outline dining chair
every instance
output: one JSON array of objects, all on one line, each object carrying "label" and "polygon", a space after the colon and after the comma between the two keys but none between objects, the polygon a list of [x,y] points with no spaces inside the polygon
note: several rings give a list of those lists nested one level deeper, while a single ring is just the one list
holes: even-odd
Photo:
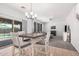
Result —
[{"label": "dining chair", "polygon": [[49,44],[50,32],[47,32],[47,35],[42,38],[39,39],[42,39],[38,42],[37,42],[35,47],[36,53],[35,51],[36,54],[40,53],[44,55],[48,55],[46,56],[50,55],[49,52],[50,52],[49,49]]},{"label": "dining chair", "polygon": [[[18,31],[18,35],[22,35],[25,34],[25,31]],[[28,41],[32,39],[27,38],[19,37],[23,39],[23,41]]]},{"label": "dining chair", "polygon": [[[14,56],[15,55],[15,48],[18,48],[19,49],[19,55],[25,55],[26,54],[26,51],[25,48],[29,47],[29,46],[31,47],[31,41],[30,40],[23,41],[23,39],[21,37],[19,37],[19,34],[23,34],[24,32],[16,32],[16,33],[14,32],[9,33],[13,36],[12,41],[13,42],[13,49],[12,49],[12,54]],[[30,52],[31,53],[31,52]],[[31,55],[31,54],[30,55]]]}]

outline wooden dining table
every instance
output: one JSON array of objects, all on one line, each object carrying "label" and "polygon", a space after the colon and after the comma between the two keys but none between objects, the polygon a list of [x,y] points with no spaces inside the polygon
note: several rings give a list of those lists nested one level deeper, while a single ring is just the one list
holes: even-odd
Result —
[{"label": "wooden dining table", "polygon": [[32,56],[34,56],[34,44],[38,42],[44,38],[42,37],[44,37],[48,34],[44,33],[28,33],[30,34],[26,33],[18,36],[21,37],[22,37],[23,41],[25,39],[23,38],[27,38],[31,39],[32,51]]}]

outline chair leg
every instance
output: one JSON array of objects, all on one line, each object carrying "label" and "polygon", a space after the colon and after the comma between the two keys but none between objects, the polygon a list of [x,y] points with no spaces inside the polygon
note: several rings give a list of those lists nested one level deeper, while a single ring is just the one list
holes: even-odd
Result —
[{"label": "chair leg", "polygon": [[47,49],[46,54],[46,56],[50,56],[50,52],[49,49]]},{"label": "chair leg", "polygon": [[26,52],[25,49],[22,49],[22,55],[24,56]]},{"label": "chair leg", "polygon": [[15,54],[15,48],[16,47],[12,46],[12,56],[16,55]]},{"label": "chair leg", "polygon": [[19,48],[19,54],[21,57],[22,53],[22,49]]}]

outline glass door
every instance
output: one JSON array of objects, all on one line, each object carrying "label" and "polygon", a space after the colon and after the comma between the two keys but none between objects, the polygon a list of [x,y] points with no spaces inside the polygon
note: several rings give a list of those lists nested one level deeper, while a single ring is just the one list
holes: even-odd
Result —
[{"label": "glass door", "polygon": [[16,21],[15,20],[13,25],[13,20],[2,18],[0,18],[0,41],[12,38],[14,36],[9,35],[11,34],[9,33],[13,31],[13,27],[14,28],[14,32],[17,32],[22,30],[22,22]]},{"label": "glass door", "polygon": [[11,31],[12,33],[12,21],[7,19],[0,18],[0,39],[8,38],[11,37],[10,34]]}]

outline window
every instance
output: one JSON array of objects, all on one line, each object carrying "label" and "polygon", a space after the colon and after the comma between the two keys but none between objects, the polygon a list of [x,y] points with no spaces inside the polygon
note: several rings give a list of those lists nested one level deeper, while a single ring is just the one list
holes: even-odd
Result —
[{"label": "window", "polygon": [[34,32],[38,32],[36,30],[36,22],[34,22]]},{"label": "window", "polygon": [[16,21],[14,21],[14,30],[15,32],[20,31],[22,31],[22,22]]},{"label": "window", "polygon": [[42,32],[42,24],[40,24],[40,32]]},{"label": "window", "polygon": [[42,32],[42,24],[35,22],[34,23],[34,32]]},{"label": "window", "polygon": [[40,32],[40,25],[41,24],[37,23],[37,29],[38,27],[37,32]]},{"label": "window", "polygon": [[51,29],[56,29],[56,26],[52,26]]},{"label": "window", "polygon": [[[13,24],[13,20],[2,18],[0,18],[0,39],[9,38],[13,36],[10,36],[10,32],[14,31],[13,30],[13,27],[15,32],[23,30],[22,29],[22,23],[17,21],[14,22],[14,24]],[[14,25],[14,27],[12,26]]]}]

